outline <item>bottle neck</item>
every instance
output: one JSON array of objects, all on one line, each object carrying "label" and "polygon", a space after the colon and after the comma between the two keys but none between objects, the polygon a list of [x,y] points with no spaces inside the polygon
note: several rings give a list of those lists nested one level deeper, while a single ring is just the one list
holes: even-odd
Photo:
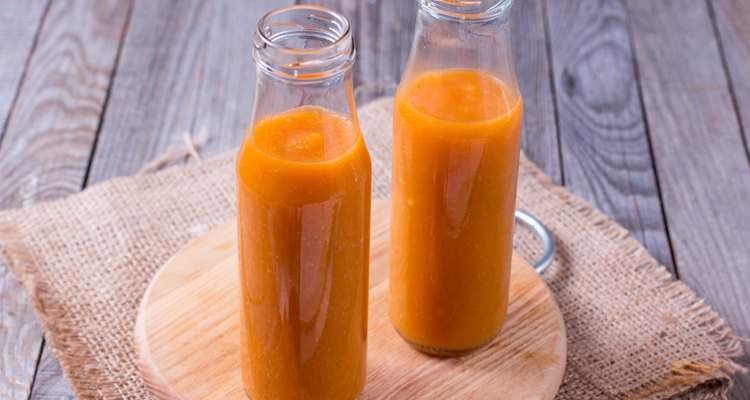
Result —
[{"label": "bottle neck", "polygon": [[451,19],[461,21],[472,21],[476,22],[502,20],[507,19],[509,11],[513,4],[514,0],[419,0],[420,9],[431,14],[437,18],[446,19]]},{"label": "bottle neck", "polygon": [[258,24],[258,28],[254,37],[254,47],[253,56],[260,72],[276,78],[293,82],[309,83],[327,79],[346,72],[351,68],[355,58],[355,51],[349,23],[341,14],[318,6],[292,6],[275,10],[263,17]]},{"label": "bottle neck", "polygon": [[513,65],[508,16],[513,0],[419,0],[419,9],[413,45],[405,73],[403,78],[408,80],[423,72],[432,70],[463,69],[481,70],[489,73],[517,93],[518,89]]},{"label": "bottle neck", "polygon": [[349,23],[341,14],[319,6],[290,6],[273,11],[260,20],[254,39],[253,57],[257,66],[255,102],[253,116],[255,121],[267,115],[281,113],[300,106],[318,106],[349,117],[355,117],[352,89],[351,68],[355,59],[355,50]]}]

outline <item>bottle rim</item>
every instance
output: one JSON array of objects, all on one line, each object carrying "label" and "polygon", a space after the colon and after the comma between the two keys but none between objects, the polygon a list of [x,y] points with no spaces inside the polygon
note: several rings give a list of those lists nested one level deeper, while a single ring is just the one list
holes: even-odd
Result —
[{"label": "bottle rim", "polygon": [[[266,45],[283,51],[287,51],[295,53],[312,53],[333,48],[351,38],[351,29],[349,21],[341,14],[337,12],[321,6],[311,5],[293,5],[275,9],[266,14],[258,21],[257,28],[257,35]],[[270,32],[270,28],[283,25],[292,26],[297,26],[300,31],[309,30],[309,29],[298,24],[290,23],[283,24],[275,23],[269,23],[273,18],[294,10],[306,10],[318,12],[323,15],[314,15],[316,19],[325,16],[340,27],[341,32],[337,34],[334,40],[327,45],[306,49],[302,49],[283,45],[275,41],[276,38]]]},{"label": "bottle rim", "polygon": [[[254,38],[253,58],[262,70],[273,75],[296,80],[321,80],[349,69],[352,65],[356,55],[349,21],[342,14],[324,7],[313,5],[293,5],[276,9],[263,16],[258,22]],[[311,40],[304,40],[291,45],[287,39],[294,38],[303,39],[314,39],[315,46],[305,47]]]},{"label": "bottle rim", "polygon": [[435,17],[461,21],[483,22],[504,17],[512,7],[514,0],[419,0],[420,7]]}]

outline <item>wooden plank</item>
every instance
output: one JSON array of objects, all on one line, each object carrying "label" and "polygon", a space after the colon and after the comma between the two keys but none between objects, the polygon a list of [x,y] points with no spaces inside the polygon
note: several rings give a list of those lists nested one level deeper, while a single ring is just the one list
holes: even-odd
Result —
[{"label": "wooden plank", "polygon": [[750,154],[748,146],[750,142],[750,75],[748,71],[750,67],[750,2],[746,0],[712,0],[709,4],[714,12],[714,26],[718,30],[720,42],[729,76],[730,83],[744,135],[746,150]]},{"label": "wooden plank", "polygon": [[[39,353],[39,327],[19,283],[10,275],[5,264],[0,260],[0,347],[4,366],[0,371],[0,398],[22,398],[28,394],[33,377],[35,362]],[[32,1],[17,0],[0,2],[0,145],[1,147],[8,118],[20,87],[47,7],[47,0]]]},{"label": "wooden plank", "polygon": [[0,144],[3,136],[5,125],[20,86],[47,6],[49,0],[10,0],[0,3]]},{"label": "wooden plank", "polygon": [[551,81],[549,55],[547,51],[548,45],[545,27],[544,9],[542,0],[526,0],[514,2],[510,22],[514,62],[521,92],[524,100],[524,111],[522,145],[525,154],[550,176],[555,183],[562,184],[562,178],[557,129],[555,118],[556,113]]},{"label": "wooden plank", "polygon": [[[748,263],[750,259],[750,206],[750,169],[743,145],[739,126],[706,3],[702,0],[629,0],[633,38],[647,116],[674,254],[680,277],[726,318],[736,334],[750,338],[750,292],[746,288],[750,278]],[[750,376],[740,376],[730,398],[750,398]],[[746,356],[740,361],[748,366],[750,359]],[[750,348],[746,343],[746,354]]]},{"label": "wooden plank", "polygon": [[10,274],[5,264],[0,263],[0,307],[2,314],[0,314],[0,343],[2,347],[2,365],[0,387],[0,398],[7,399],[18,399],[25,398],[29,393],[34,374],[37,359],[39,355],[41,342],[41,331],[23,292],[21,286]]},{"label": "wooden plank", "polygon": [[[50,6],[7,126],[0,153],[0,208],[26,206],[79,191],[82,184],[98,125],[128,8],[128,2],[116,1],[67,1],[59,0]],[[2,323],[5,329],[0,332],[0,341],[3,351],[3,380],[0,386],[0,398],[26,398],[30,392],[42,340],[42,335],[19,286],[3,266],[0,275],[2,282]]]},{"label": "wooden plank", "polygon": [[369,96],[359,97],[367,101],[381,95],[392,94],[401,77],[409,55],[415,27],[417,8],[417,1],[368,1],[346,0],[298,0],[299,4],[318,4],[339,11],[349,20],[352,25],[357,52],[357,60],[353,70],[354,76],[354,86],[362,89],[366,87],[370,88],[367,92]]},{"label": "wooden plank", "polygon": [[71,400],[76,399],[69,382],[63,375],[61,366],[49,347],[45,345],[42,352],[30,398],[32,400]]},{"label": "wooden plank", "polygon": [[[416,1],[384,1],[376,3],[380,6],[377,23],[377,37],[372,58],[364,58],[359,61],[364,65],[374,65],[376,68],[373,82],[385,85],[395,85],[399,83],[410,53],[413,39],[418,6]],[[361,31],[360,36],[366,35],[368,31]]]},{"label": "wooden plank", "polygon": [[657,260],[669,268],[673,265],[641,107],[638,87],[633,64],[625,10],[620,1],[576,0],[549,1],[547,12],[550,35],[555,88],[565,184],[572,192],[595,204],[608,215],[633,233]]},{"label": "wooden plank", "polygon": [[292,2],[266,0],[251,2],[226,0],[214,2],[172,0],[168,1],[144,1],[135,3],[129,31],[124,44],[120,62],[89,174],[88,184],[102,181],[115,176],[132,174],[172,144],[182,145],[182,132],[189,131],[195,134],[203,127],[212,135],[202,154],[209,155],[239,146],[251,111],[254,92],[255,72],[250,51],[257,20],[268,11]]}]

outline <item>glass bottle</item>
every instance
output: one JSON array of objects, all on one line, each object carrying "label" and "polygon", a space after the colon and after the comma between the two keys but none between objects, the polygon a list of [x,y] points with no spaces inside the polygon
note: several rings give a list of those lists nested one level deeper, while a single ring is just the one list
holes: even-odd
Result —
[{"label": "glass bottle", "polygon": [[359,128],[353,97],[351,69],[355,55],[349,24],[342,15],[321,7],[293,6],[272,11],[260,20],[254,39],[253,55],[257,66],[257,84],[253,116],[237,159],[239,257],[241,297],[241,363],[244,388],[251,399],[354,399],[361,393],[365,379],[368,292],[371,161]]},{"label": "glass bottle", "polygon": [[416,31],[409,60],[395,97],[393,155],[393,193],[389,309],[392,323],[405,340],[421,351],[444,356],[461,355],[488,344],[502,328],[507,312],[518,163],[521,139],[522,103],[512,62],[508,23],[508,14],[513,0],[419,0]]}]

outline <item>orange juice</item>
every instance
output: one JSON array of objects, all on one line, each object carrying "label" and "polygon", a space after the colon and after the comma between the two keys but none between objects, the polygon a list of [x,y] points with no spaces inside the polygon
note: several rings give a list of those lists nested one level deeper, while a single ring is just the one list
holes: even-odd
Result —
[{"label": "orange juice", "polygon": [[238,216],[241,299],[241,349],[243,383],[247,394],[254,400],[275,399],[355,399],[363,389],[365,377],[368,290],[370,197],[371,168],[370,159],[357,124],[347,117],[321,107],[304,106],[257,120],[244,142],[237,160],[238,192]]},{"label": "orange juice", "polygon": [[448,69],[424,72],[404,82],[397,92],[394,109],[392,246],[389,306],[391,319],[398,332],[410,343],[423,351],[443,355],[461,354],[488,343],[502,328],[507,312],[517,174],[521,135],[522,103],[519,95],[487,72],[467,69]]}]

